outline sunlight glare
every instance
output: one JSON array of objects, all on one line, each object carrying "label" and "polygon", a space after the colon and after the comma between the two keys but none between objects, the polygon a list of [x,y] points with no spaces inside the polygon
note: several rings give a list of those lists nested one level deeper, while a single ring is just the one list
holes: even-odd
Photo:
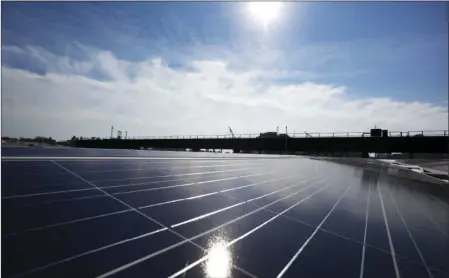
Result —
[{"label": "sunlight glare", "polygon": [[279,16],[281,10],[282,2],[250,2],[249,4],[248,2],[249,8],[249,12],[254,19],[259,22],[265,27],[263,28],[267,28],[269,24],[276,20]]},{"label": "sunlight glare", "polygon": [[205,264],[204,268],[205,274],[206,272],[206,277],[215,278],[226,278],[230,276],[231,272],[232,262],[232,258],[230,250],[226,247],[227,243],[224,239],[220,238],[214,238],[209,241],[209,247],[207,251],[208,258]]}]

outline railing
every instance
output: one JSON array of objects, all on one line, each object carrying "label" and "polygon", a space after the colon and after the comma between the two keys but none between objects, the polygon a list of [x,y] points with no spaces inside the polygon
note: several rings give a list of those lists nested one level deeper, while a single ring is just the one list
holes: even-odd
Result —
[{"label": "railing", "polygon": [[[370,137],[370,132],[332,132],[334,133],[316,132],[299,133],[288,133],[289,138],[319,138],[326,137],[324,138],[337,137]],[[161,136],[129,136],[126,138],[122,138],[122,140],[132,140],[155,139],[230,139],[234,138],[234,136],[230,134],[224,135],[183,135]],[[388,136],[391,137],[424,136],[449,136],[449,130],[429,130],[427,131],[388,131]],[[235,138],[256,138],[260,136],[260,134],[236,134]],[[103,139],[111,139],[108,137],[104,137]],[[88,138],[82,138],[85,139],[90,139]]]}]

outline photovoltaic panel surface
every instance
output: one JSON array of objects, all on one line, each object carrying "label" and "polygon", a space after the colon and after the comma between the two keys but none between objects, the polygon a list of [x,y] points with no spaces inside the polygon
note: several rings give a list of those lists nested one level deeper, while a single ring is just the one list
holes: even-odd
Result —
[{"label": "photovoltaic panel surface", "polygon": [[386,170],[350,166],[300,157],[241,155],[115,150],[43,149],[23,148],[2,148],[2,277],[378,277],[449,277],[448,189],[434,185],[389,176]]}]

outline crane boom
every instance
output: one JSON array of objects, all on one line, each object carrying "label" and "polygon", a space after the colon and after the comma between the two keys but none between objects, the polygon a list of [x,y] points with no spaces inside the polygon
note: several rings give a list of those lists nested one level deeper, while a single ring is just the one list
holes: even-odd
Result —
[{"label": "crane boom", "polygon": [[231,128],[231,127],[228,126],[229,129],[232,135],[232,138],[236,138]]}]

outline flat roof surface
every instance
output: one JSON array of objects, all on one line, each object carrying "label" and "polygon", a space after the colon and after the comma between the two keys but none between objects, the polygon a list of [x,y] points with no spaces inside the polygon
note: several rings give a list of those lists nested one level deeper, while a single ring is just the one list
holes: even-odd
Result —
[{"label": "flat roof surface", "polygon": [[383,171],[297,157],[246,155],[230,155],[178,152],[139,152],[127,150],[97,150],[62,148],[2,148],[2,277],[281,277],[449,277],[449,202],[446,188],[390,176]]}]

